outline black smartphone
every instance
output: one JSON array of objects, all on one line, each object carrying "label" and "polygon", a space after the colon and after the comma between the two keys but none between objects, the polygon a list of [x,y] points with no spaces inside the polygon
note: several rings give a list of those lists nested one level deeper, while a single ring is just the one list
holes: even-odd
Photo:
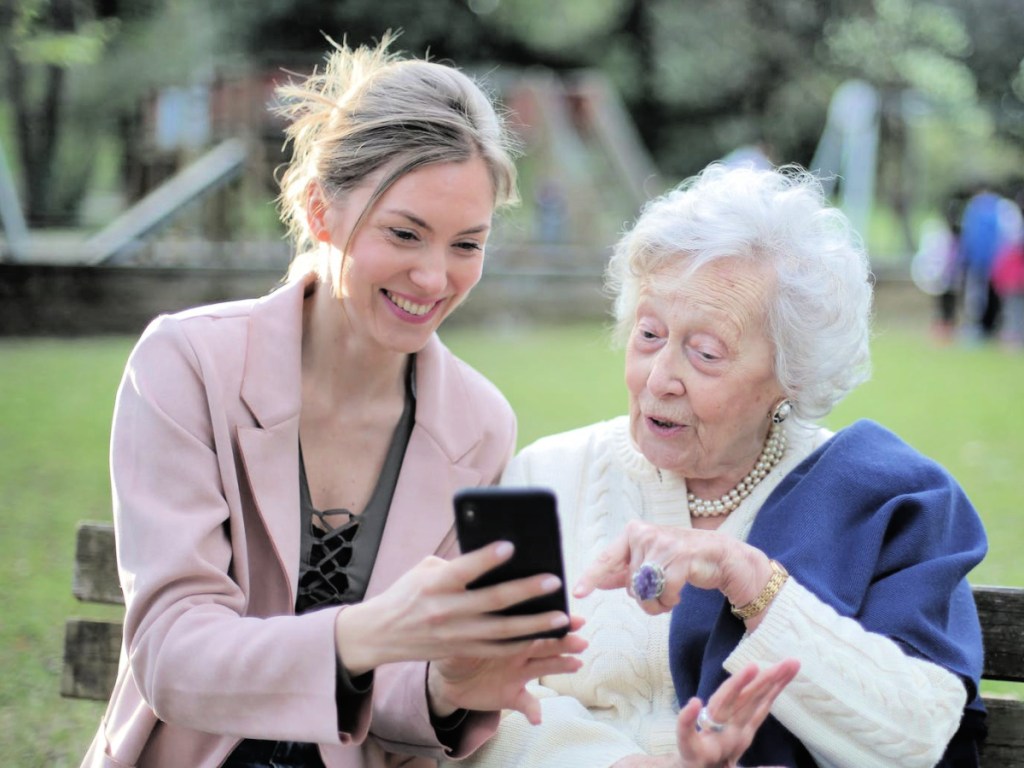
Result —
[{"label": "black smartphone", "polygon": [[[505,615],[522,615],[550,611],[568,612],[560,532],[556,498],[550,489],[536,487],[480,487],[460,490],[454,497],[456,531],[462,552],[467,553],[499,540],[511,541],[515,548],[513,556],[507,561],[469,584],[468,588],[477,588],[543,573],[552,573],[561,579],[562,587],[556,591],[509,607],[500,612]],[[568,630],[564,627],[532,635],[528,637],[564,637]]]}]

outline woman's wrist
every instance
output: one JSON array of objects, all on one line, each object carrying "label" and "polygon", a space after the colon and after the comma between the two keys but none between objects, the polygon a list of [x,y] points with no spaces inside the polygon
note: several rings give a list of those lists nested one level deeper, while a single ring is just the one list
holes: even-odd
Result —
[{"label": "woman's wrist", "polygon": [[373,670],[387,660],[379,658],[377,651],[381,646],[373,640],[374,635],[372,622],[368,621],[369,616],[365,608],[365,603],[345,607],[336,614],[334,629],[336,654],[340,663],[352,678],[359,677]]},{"label": "woman's wrist", "polygon": [[789,575],[786,569],[777,560],[769,560],[772,570],[772,574],[761,591],[753,600],[741,605],[732,605],[731,610],[734,615],[744,621],[749,621],[761,616],[781,589]]},{"label": "woman's wrist", "polygon": [[446,718],[461,708],[453,702],[446,696],[444,679],[434,664],[428,662],[427,669],[427,699],[430,712],[436,718]]},{"label": "woman's wrist", "polygon": [[769,557],[760,550],[742,543],[743,551],[741,555],[731,559],[732,567],[728,573],[722,591],[732,608],[747,607],[759,597],[775,573]]}]

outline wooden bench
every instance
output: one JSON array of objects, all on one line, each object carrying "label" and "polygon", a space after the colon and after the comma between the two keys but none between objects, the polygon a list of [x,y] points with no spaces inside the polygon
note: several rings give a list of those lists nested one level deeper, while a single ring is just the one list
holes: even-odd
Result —
[{"label": "wooden bench", "polygon": [[[120,622],[73,619],[66,622],[61,695],[70,698],[105,700],[109,697],[117,672],[122,626]],[[1024,682],[1024,588],[988,586],[975,586],[973,590],[982,626],[986,651],[983,679],[993,681]],[[73,593],[81,601],[114,604],[124,604],[116,569],[113,528],[110,524],[81,523],[77,532]],[[1024,701],[986,694],[989,734],[983,756],[984,768],[1024,768]]]},{"label": "wooden bench", "polygon": [[[61,685],[60,694],[66,698],[108,700],[116,678],[122,634],[122,622],[71,618],[66,621]],[[81,602],[117,605],[125,605],[117,570],[113,524],[82,522],[77,529],[72,589],[73,595]]]}]

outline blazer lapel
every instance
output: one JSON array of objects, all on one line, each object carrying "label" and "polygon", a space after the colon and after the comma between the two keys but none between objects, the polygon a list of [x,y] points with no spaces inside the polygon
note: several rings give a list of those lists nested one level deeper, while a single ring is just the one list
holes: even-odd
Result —
[{"label": "blazer lapel", "polygon": [[480,474],[471,469],[451,464],[443,453],[417,428],[411,437],[374,567],[367,589],[366,597],[371,597],[385,590],[414,565],[428,555],[438,553],[453,528],[452,493],[455,489],[479,484]]},{"label": "blazer lapel", "polygon": [[[298,572],[300,553],[300,536],[298,470],[298,417],[266,429],[259,427],[238,427],[238,443],[254,504],[277,556],[293,605],[297,591],[295,576]],[[250,580],[259,579],[268,575],[250,571]]]},{"label": "blazer lapel", "polygon": [[275,549],[294,603],[300,552],[298,465],[298,435],[301,395],[302,306],[306,290],[314,278],[310,277],[285,286],[258,301],[251,314],[241,397],[255,417],[258,426],[238,428],[238,445],[255,505]]},{"label": "blazer lapel", "polygon": [[454,523],[452,493],[459,488],[480,485],[482,475],[478,469],[458,463],[479,440],[479,427],[462,419],[457,407],[469,397],[454,359],[435,335],[417,357],[417,392],[416,419],[399,476],[377,558],[367,589],[367,597],[372,597],[387,588],[412,566],[428,554],[439,553],[450,539]]}]

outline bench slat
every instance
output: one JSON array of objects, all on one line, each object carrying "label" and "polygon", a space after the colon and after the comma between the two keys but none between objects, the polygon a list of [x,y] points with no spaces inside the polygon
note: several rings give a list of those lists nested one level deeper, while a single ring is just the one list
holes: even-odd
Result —
[{"label": "bench slat", "polygon": [[987,723],[989,734],[982,751],[982,765],[986,768],[1024,768],[1024,701],[987,697],[983,698],[988,712]]},{"label": "bench slat", "polygon": [[69,698],[101,700],[109,699],[116,678],[122,634],[121,622],[78,619],[68,619],[65,625],[64,656],[60,694]]},{"label": "bench slat", "polygon": [[983,675],[984,679],[1024,682],[1024,589],[1012,587],[990,586],[974,586],[973,591],[983,632],[985,659]]},{"label": "bench slat", "polygon": [[72,592],[80,601],[123,605],[124,601],[117,570],[114,531],[113,524],[84,522],[79,524],[76,535],[76,549]]}]

